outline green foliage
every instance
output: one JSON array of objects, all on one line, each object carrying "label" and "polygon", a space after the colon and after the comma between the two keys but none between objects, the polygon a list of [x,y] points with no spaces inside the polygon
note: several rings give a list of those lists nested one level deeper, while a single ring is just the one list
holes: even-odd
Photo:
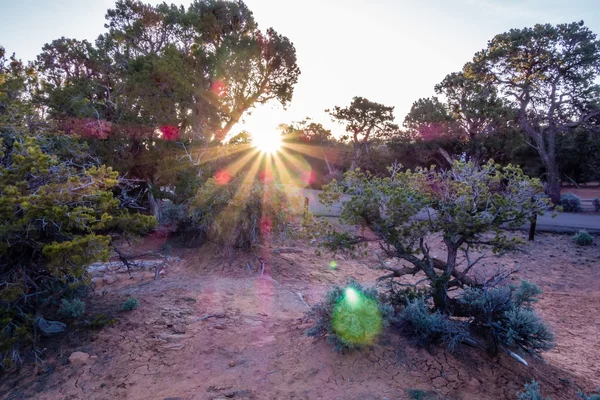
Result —
[{"label": "green foliage", "polygon": [[59,314],[64,317],[75,320],[83,316],[85,312],[85,303],[78,299],[74,299],[70,301],[65,299],[61,299],[61,305],[59,309]]},{"label": "green foliage", "polygon": [[161,213],[161,217],[159,222],[162,224],[176,226],[181,223],[186,219],[187,215],[187,211],[185,205],[181,204],[175,204],[170,202],[162,208]]},{"label": "green foliage", "polygon": [[37,100],[48,107],[51,115],[61,120],[72,118],[95,118],[115,123],[142,126],[146,134],[165,124],[178,127],[186,136],[209,141],[213,137],[221,142],[247,109],[274,99],[285,106],[291,101],[294,86],[300,73],[296,60],[296,51],[290,40],[271,29],[260,31],[253,15],[244,2],[197,0],[187,7],[164,4],[154,6],[135,0],[119,0],[106,14],[106,32],[93,43],[74,39],[60,38],[44,46],[36,64],[42,76],[42,83]]},{"label": "green foliage", "polygon": [[579,232],[572,237],[572,241],[578,245],[581,246],[587,246],[592,244],[594,240],[594,237],[584,230],[580,230]]},{"label": "green foliage", "polygon": [[501,95],[505,95],[519,111],[518,117],[522,128],[539,154],[546,170],[547,192],[555,204],[560,201],[560,172],[557,160],[557,138],[563,133],[571,132],[578,127],[590,129],[592,120],[600,114],[597,101],[600,95],[600,85],[595,84],[600,71],[597,67],[600,59],[600,43],[595,34],[580,21],[566,24],[537,24],[532,27],[511,30],[497,35],[489,41],[486,48],[475,54],[473,61],[465,66],[464,71],[467,75],[495,87]]},{"label": "green foliage", "polygon": [[567,193],[560,196],[560,205],[565,212],[581,212],[581,199],[577,196],[571,193]]},{"label": "green foliage", "polygon": [[132,213],[121,205],[120,199],[114,196],[113,190],[118,184],[117,173],[104,166],[99,166],[84,152],[86,148],[69,138],[21,133],[5,125],[0,127],[2,132],[0,154],[0,274],[0,354],[6,355],[27,341],[29,336],[23,333],[33,328],[31,321],[34,315],[51,311],[51,306],[56,300],[87,284],[87,266],[93,262],[108,259],[113,236],[125,234],[142,234],[154,227],[156,222],[153,217]]},{"label": "green foliage", "polygon": [[202,241],[208,240],[226,248],[241,248],[248,249],[259,245],[266,236],[290,233],[290,220],[296,215],[300,215],[302,208],[302,203],[300,197],[287,192],[281,187],[276,184],[258,180],[248,181],[243,176],[234,178],[228,182],[224,182],[217,178],[211,178],[199,189],[189,206],[189,218],[182,229],[184,235],[192,236]]},{"label": "green foliage", "polygon": [[363,97],[355,96],[350,105],[346,107],[335,106],[332,110],[326,110],[335,121],[345,125],[345,129],[347,133],[342,139],[344,141],[350,140],[354,149],[353,159],[351,167],[352,170],[360,166],[361,159],[368,149],[368,146],[374,142],[389,138],[398,131],[398,126],[394,122],[393,107],[383,105],[369,100]]},{"label": "green foliage", "polygon": [[134,297],[130,297],[122,304],[121,309],[123,311],[131,311],[136,309],[139,307],[140,303],[138,299]]},{"label": "green foliage", "polygon": [[[424,304],[412,302],[406,313],[407,321],[415,321],[414,325],[406,324],[418,336],[424,336],[427,341],[445,341],[454,347],[459,340],[453,338],[452,334],[459,338],[462,333],[447,317],[479,318],[484,312],[475,306],[467,306],[456,296],[450,297],[447,292],[454,290],[478,293],[495,293],[493,287],[502,282],[502,272],[485,281],[478,281],[469,273],[483,257],[475,258],[470,251],[490,248],[497,253],[513,250],[522,242],[519,238],[507,236],[504,226],[516,228],[527,222],[533,213],[543,213],[550,205],[550,200],[542,195],[543,188],[539,180],[525,176],[519,168],[509,165],[503,168],[491,161],[480,166],[469,163],[455,162],[451,170],[421,169],[404,171],[397,165],[390,168],[390,177],[380,178],[356,170],[346,173],[343,187],[335,181],[325,187],[320,199],[326,205],[336,204],[344,194],[350,197],[342,203],[341,221],[356,228],[368,227],[379,240],[385,257],[380,256],[379,268],[392,273],[379,279],[389,279],[392,290],[405,275],[424,274],[429,283],[429,292],[433,301],[434,313],[427,313]],[[526,310],[504,315],[507,326],[503,343],[544,350],[551,337],[542,324],[528,308],[537,292],[533,286],[525,283],[518,291],[506,288],[501,290],[516,291],[514,303]],[[349,248],[374,240],[346,233],[333,234],[328,230],[320,229],[320,238],[330,249]],[[447,251],[445,256],[437,258],[431,254],[428,242],[434,236],[441,236]],[[460,270],[458,254],[463,252],[466,265]],[[491,352],[495,352],[497,348],[490,340]],[[445,330],[451,333],[447,339],[442,336]],[[408,262],[413,266],[396,266]]]},{"label": "green foliage", "polygon": [[589,395],[580,390],[578,393],[578,397],[583,400],[600,400],[600,387],[597,391],[597,394],[589,394]]},{"label": "green foliage", "polygon": [[[517,393],[517,400],[544,400],[539,388],[539,384],[534,380],[530,383],[525,383],[525,391]],[[546,400],[550,400],[549,396]]]},{"label": "green foliage", "polygon": [[[534,380],[530,383],[525,383],[525,391],[517,393],[517,400],[544,400],[540,390],[538,382]],[[598,389],[598,394],[591,394],[589,395],[580,390],[578,392],[577,397],[582,400],[600,400],[600,389]],[[546,397],[546,400],[551,400],[551,397]]]},{"label": "green foliage", "polygon": [[414,400],[434,400],[438,399],[437,393],[422,390],[418,389],[407,389],[406,392],[409,397],[409,399]]},{"label": "green foliage", "polygon": [[534,355],[552,349],[554,345],[554,335],[532,308],[532,304],[537,302],[537,296],[542,292],[537,286],[522,280],[520,287],[511,286],[505,286],[485,288],[469,288],[462,293],[460,301],[469,308],[470,324],[473,330],[481,334],[486,340],[488,348],[493,354],[498,347],[517,351],[522,350]]},{"label": "green foliage", "polygon": [[431,292],[429,288],[414,287],[410,286],[397,289],[394,281],[390,281],[390,291],[381,295],[384,301],[397,309],[403,309],[415,300],[428,298],[431,296]]},{"label": "green foliage", "polygon": [[90,328],[96,330],[102,329],[103,327],[113,325],[116,321],[116,320],[105,314],[97,314],[90,322]]},{"label": "green foliage", "polygon": [[321,245],[328,250],[333,252],[342,251],[348,251],[352,252],[358,249],[359,247],[364,246],[364,243],[347,232],[341,232],[329,231],[328,233],[322,236],[323,240]]},{"label": "green foliage", "polygon": [[465,341],[471,339],[467,326],[462,322],[453,320],[447,316],[442,314],[438,311],[430,311],[422,298],[417,298],[414,300],[410,301],[404,310],[399,314],[399,320],[402,325],[402,329],[420,345],[425,346],[436,344],[442,344],[447,347],[450,351],[455,351],[460,344]]},{"label": "green foliage", "polygon": [[319,337],[327,336],[327,341],[333,345],[335,350],[341,352],[345,350],[363,347],[373,344],[381,332],[389,323],[393,314],[392,308],[387,304],[380,302],[378,292],[374,289],[366,289],[356,282],[350,281],[348,285],[344,288],[337,286],[333,287],[327,294],[323,302],[313,305],[307,314],[311,318],[316,319],[316,324],[306,332],[308,336]]}]

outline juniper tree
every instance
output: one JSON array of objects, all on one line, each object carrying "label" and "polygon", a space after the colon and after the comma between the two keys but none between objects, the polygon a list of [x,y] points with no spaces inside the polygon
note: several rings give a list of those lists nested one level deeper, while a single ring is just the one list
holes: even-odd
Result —
[{"label": "juniper tree", "polygon": [[19,354],[18,350],[24,339],[29,338],[38,319],[64,295],[88,283],[87,266],[96,261],[109,259],[113,239],[124,233],[144,233],[155,225],[154,217],[129,212],[112,191],[118,184],[118,175],[108,167],[98,165],[85,154],[85,148],[70,138],[20,132],[0,124],[0,357],[3,363],[12,361],[6,354]]},{"label": "juniper tree", "polygon": [[[539,179],[527,177],[518,167],[510,165],[502,167],[491,161],[481,166],[456,161],[451,170],[422,169],[404,171],[397,165],[390,167],[390,176],[382,178],[356,170],[346,173],[343,186],[334,181],[326,187],[320,198],[326,204],[330,205],[340,201],[346,186],[349,199],[342,203],[341,221],[347,225],[370,228],[381,248],[377,268],[387,271],[380,279],[395,282],[409,275],[424,276],[424,280],[428,282],[435,309],[443,314],[472,318],[480,313],[469,301],[461,300],[459,294],[467,289],[484,289],[501,283],[510,272],[499,270],[482,279],[471,273],[485,255],[474,256],[473,250],[486,248],[498,253],[515,249],[522,240],[508,235],[504,228],[516,228],[527,222],[533,213],[541,214],[549,207],[550,201],[543,194],[543,187]],[[346,232],[330,231],[321,237],[328,248],[353,247],[372,239]],[[445,256],[439,259],[433,255],[431,242],[438,234],[444,243]]]}]

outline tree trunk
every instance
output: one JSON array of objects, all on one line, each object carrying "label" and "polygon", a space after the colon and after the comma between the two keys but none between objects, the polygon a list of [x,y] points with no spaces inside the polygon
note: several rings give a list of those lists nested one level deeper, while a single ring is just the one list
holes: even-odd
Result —
[{"label": "tree trunk", "polygon": [[561,184],[559,171],[558,166],[555,160],[545,160],[548,162],[545,162],[547,171],[546,186],[546,193],[555,205],[560,202],[560,198]]},{"label": "tree trunk", "polygon": [[450,311],[450,304],[451,300],[448,295],[448,279],[439,278],[434,281],[431,281],[432,297],[434,302],[435,308],[443,314],[448,314]]},{"label": "tree trunk", "polygon": [[160,202],[156,200],[152,192],[152,185],[148,183],[148,200],[150,208],[150,212],[154,215],[157,221],[160,222],[161,216],[161,209]]}]

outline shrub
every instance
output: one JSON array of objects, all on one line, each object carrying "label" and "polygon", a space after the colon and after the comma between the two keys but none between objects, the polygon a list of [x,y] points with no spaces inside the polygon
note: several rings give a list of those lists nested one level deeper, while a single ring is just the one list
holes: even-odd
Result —
[{"label": "shrub", "polygon": [[572,237],[572,241],[578,245],[581,246],[585,246],[590,245],[594,242],[594,237],[584,230],[580,230],[579,232]]},{"label": "shrub", "polygon": [[73,319],[79,319],[84,314],[85,310],[85,303],[78,299],[74,299],[70,301],[66,300],[67,299],[62,299],[62,303],[59,309],[59,314],[66,318]]},{"label": "shrub", "polygon": [[579,212],[582,210],[581,205],[581,199],[577,196],[571,193],[567,193],[560,196],[560,205],[565,212]]},{"label": "shrub", "polygon": [[431,312],[421,297],[409,302],[405,309],[400,313],[399,318],[403,330],[416,340],[419,345],[426,346],[434,344],[444,344],[450,351],[454,351],[461,342],[470,339],[470,335],[465,324],[461,322],[453,320],[447,316],[442,314],[438,311]]},{"label": "shrub", "polygon": [[130,297],[122,304],[121,309],[123,311],[129,311],[137,309],[139,307],[140,303],[138,299],[134,297]]},{"label": "shrub", "polygon": [[432,292],[427,288],[404,287],[399,290],[394,287],[394,285],[391,285],[390,291],[381,295],[384,301],[392,306],[397,309],[403,309],[416,299],[422,299],[429,298]]},{"label": "shrub", "polygon": [[600,198],[595,198],[594,200],[593,198],[592,204],[596,212],[600,212]]},{"label": "shrub", "polygon": [[482,335],[486,340],[486,344],[491,354],[497,352],[498,347],[513,350],[523,350],[533,355],[537,355],[542,351],[550,350],[554,344],[554,337],[552,333],[532,308],[532,303],[537,302],[537,297],[542,291],[535,285],[524,280],[519,287],[507,286],[484,288],[469,288],[461,295],[460,300],[469,310],[471,328]]},{"label": "shrub", "polygon": [[[517,393],[517,400],[544,400],[540,392],[539,385],[534,379],[531,383],[525,385],[525,391]],[[546,400],[550,400],[549,396]]]},{"label": "shrub", "polygon": [[[96,165],[94,160],[87,154],[87,148],[71,138],[15,131],[10,127],[0,127],[0,241],[0,274],[3,278],[0,284],[0,358],[18,353],[27,344],[31,344],[34,324],[47,320],[41,317],[55,311],[53,299],[68,297],[89,282],[87,267],[94,262],[108,259],[113,240],[121,234],[145,233],[156,225],[154,217],[131,213],[114,194],[119,185],[118,174],[110,168]],[[72,307],[77,303],[69,303]]]},{"label": "shrub", "polygon": [[407,389],[406,392],[409,397],[409,399],[414,400],[437,400],[438,398],[437,394],[435,392],[431,392],[418,389]]},{"label": "shrub", "polygon": [[316,324],[306,332],[308,336],[319,337],[326,336],[328,342],[333,344],[335,350],[341,352],[347,349],[353,349],[373,344],[381,332],[388,324],[394,312],[390,306],[379,301],[378,292],[374,289],[366,289],[356,282],[352,281],[344,288],[336,286],[328,292],[324,301],[313,306],[308,313],[308,317],[316,319]]},{"label": "shrub", "polygon": [[302,210],[302,203],[300,197],[285,192],[283,188],[275,184],[257,179],[247,183],[242,175],[230,181],[222,177],[218,179],[214,178],[209,179],[198,191],[190,203],[189,210],[189,218],[185,223],[184,234],[203,240],[210,238],[210,241],[226,248],[239,248],[248,249],[260,244],[263,238],[269,235],[287,234],[290,230],[290,220],[293,215],[299,215]]},{"label": "shrub", "polygon": [[[430,314],[424,304],[411,304],[404,317],[416,337],[423,336],[425,341],[455,343],[463,334],[460,325],[451,325],[460,318],[474,322],[470,325],[488,335],[490,322],[485,317],[495,310],[486,310],[486,305],[469,305],[464,301],[479,301],[483,295],[502,295],[487,289],[501,285],[510,272],[499,271],[486,281],[481,281],[474,269],[483,258],[473,255],[474,250],[488,249],[495,253],[502,253],[517,249],[523,241],[516,236],[509,237],[504,228],[516,228],[528,222],[532,215],[545,213],[552,203],[543,193],[543,186],[539,180],[525,175],[521,169],[512,165],[501,166],[491,161],[481,165],[456,161],[449,170],[426,169],[406,170],[397,164],[390,166],[388,177],[377,177],[368,172],[350,171],[346,175],[342,186],[335,181],[325,187],[319,198],[327,206],[341,204],[342,209],[340,221],[355,228],[355,233],[332,235],[331,231],[321,231],[317,237],[332,250],[340,248],[351,251],[368,242],[378,241],[383,254],[380,258],[378,268],[387,272],[378,280],[389,282],[389,288],[404,284],[401,279],[421,274],[428,283],[433,310]],[[493,315],[498,323],[513,324],[507,327],[520,330],[504,332],[503,342],[543,350],[551,336],[532,311],[526,310],[508,314],[512,307]],[[430,240],[442,237],[446,253],[438,258],[431,250]],[[496,339],[486,340],[491,354],[503,348]],[[525,300],[511,300],[510,294],[507,299],[523,308],[528,307]],[[533,301],[532,296],[524,292],[534,289],[530,285],[523,289],[523,295]],[[426,220],[416,216],[424,210],[429,210]],[[358,234],[366,228],[370,229],[368,237]],[[471,294],[459,295],[472,289]],[[542,337],[526,337],[530,334]]]},{"label": "shrub", "polygon": [[581,391],[578,392],[578,397],[583,400],[600,400],[600,387],[597,392],[599,393],[595,394],[592,394],[588,395]]},{"label": "shrub", "polygon": [[100,313],[102,314],[97,314],[89,323],[90,328],[95,330],[98,329],[102,329],[103,327],[113,325],[116,321],[116,320],[105,314]]},{"label": "shrub", "polygon": [[184,204],[175,204],[169,200],[161,209],[160,216],[160,224],[167,225],[176,227],[182,221],[187,217],[187,212]]}]

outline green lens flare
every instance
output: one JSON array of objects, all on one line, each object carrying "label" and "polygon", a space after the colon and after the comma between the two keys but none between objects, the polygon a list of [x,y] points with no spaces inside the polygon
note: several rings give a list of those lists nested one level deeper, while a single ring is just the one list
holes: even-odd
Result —
[{"label": "green lens flare", "polygon": [[337,262],[333,260],[329,264],[329,268],[333,270],[336,270],[338,266]]},{"label": "green lens flare", "polygon": [[372,344],[380,333],[383,327],[383,320],[376,300],[366,297],[359,291],[351,287],[344,289],[344,296],[339,300],[334,309],[332,317],[332,327],[336,334],[342,339],[348,343],[357,346]]},{"label": "green lens flare", "polygon": [[359,293],[353,288],[349,287],[345,289],[345,299],[351,307],[352,306],[357,306],[359,301]]}]

